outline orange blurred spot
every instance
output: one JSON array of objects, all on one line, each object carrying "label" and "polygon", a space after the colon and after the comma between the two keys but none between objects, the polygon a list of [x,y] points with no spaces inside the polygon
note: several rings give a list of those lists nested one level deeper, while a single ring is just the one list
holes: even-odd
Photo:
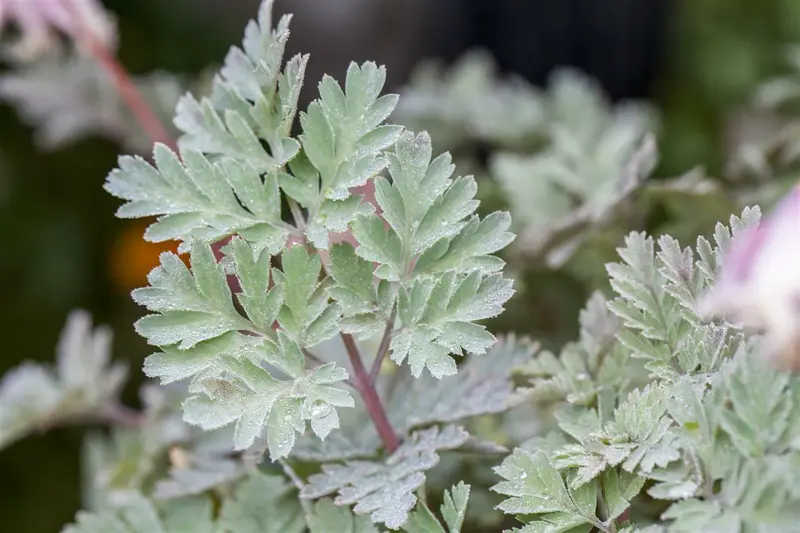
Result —
[{"label": "orange blurred spot", "polygon": [[[159,265],[159,257],[162,252],[167,251],[177,252],[178,243],[174,241],[159,243],[146,242],[143,238],[144,231],[152,221],[136,221],[128,224],[115,242],[110,255],[110,273],[116,287],[121,291],[126,293],[136,288],[147,286],[147,274],[155,267]],[[188,257],[183,255],[184,262],[188,262]]]}]

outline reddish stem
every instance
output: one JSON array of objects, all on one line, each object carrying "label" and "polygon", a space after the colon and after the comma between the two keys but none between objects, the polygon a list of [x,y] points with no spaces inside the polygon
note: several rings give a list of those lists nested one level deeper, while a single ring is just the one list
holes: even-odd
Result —
[{"label": "reddish stem", "polygon": [[387,451],[392,454],[399,446],[399,440],[387,416],[383,406],[362,360],[354,339],[351,335],[342,333],[341,335],[354,372],[354,384],[361,395],[372,420]]},{"label": "reddish stem", "polygon": [[170,147],[173,151],[177,152],[177,145],[160,120],[143,97],[129,74],[114,55],[101,43],[95,39],[88,39],[87,48],[99,65],[106,71],[123,101],[128,107],[140,125],[154,143],[162,143]]}]

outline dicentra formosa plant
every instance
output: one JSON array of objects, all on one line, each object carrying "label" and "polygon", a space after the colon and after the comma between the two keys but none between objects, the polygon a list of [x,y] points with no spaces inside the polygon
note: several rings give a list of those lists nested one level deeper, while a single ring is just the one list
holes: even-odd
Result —
[{"label": "dicentra formosa plant", "polygon": [[[476,184],[472,177],[455,177],[449,154],[433,155],[429,136],[384,123],[397,104],[397,95],[381,95],[386,71],[370,62],[350,65],[343,87],[327,75],[319,84],[320,96],[299,117],[302,134],[291,136],[308,56],[298,55],[282,65],[290,17],[282,17],[273,30],[270,0],[247,29],[242,47],[231,49],[209,97],[180,99],[174,121],[183,133],[177,153],[162,143],[155,146],[152,164],[141,157],[122,157],[104,186],[108,192],[126,201],[117,214],[123,218],[158,217],[143,236],[150,241],[178,240],[190,266],[180,256],[165,252],[149,277],[150,286],[133,291],[133,299],[151,312],[135,324],[136,330],[159,350],[145,360],[144,373],[165,383],[187,383],[182,409],[185,423],[210,431],[232,426],[230,453],[257,459],[265,452],[288,468],[297,441],[310,429],[322,442],[339,428],[341,412],[356,406],[356,391],[380,439],[359,442],[361,454],[376,461],[326,465],[303,486],[302,498],[318,498],[338,491],[337,504],[352,503],[376,523],[417,532],[442,527],[424,505],[408,518],[425,480],[424,472],[438,463],[437,450],[458,448],[469,440],[465,428],[451,424],[466,416],[505,409],[509,390],[477,409],[459,405],[455,412],[413,409],[398,417],[409,404],[388,405],[377,391],[386,356],[399,366],[392,386],[404,387],[402,371],[420,379],[425,372],[436,379],[457,376],[459,357],[485,354],[497,341],[478,321],[498,315],[514,289],[502,275],[503,261],[493,255],[513,240],[508,213],[477,217]],[[217,517],[211,517],[209,499],[157,509],[139,494],[97,515],[81,514],[68,532],[301,531],[307,526],[303,514],[284,522],[261,510],[261,505],[278,505],[284,481],[253,468]],[[470,487],[458,485],[445,497],[444,519],[450,531],[459,531]],[[350,516],[323,502],[313,511],[307,510],[308,525],[315,531],[344,531],[330,524],[329,516]],[[338,336],[350,363],[340,361],[321,344]],[[373,182],[375,206],[350,190]],[[93,417],[97,401],[75,404],[79,415]],[[43,408],[42,420],[50,421],[62,404],[56,400]],[[324,462],[349,457],[323,448]],[[199,483],[184,492],[194,495],[215,485]],[[373,531],[372,522],[359,519],[359,531]],[[355,246],[333,235],[350,232]],[[374,337],[377,344],[367,360],[366,349]],[[220,258],[211,247],[221,242]],[[105,358],[96,369],[102,375]],[[469,384],[469,376],[454,383]]]},{"label": "dicentra formosa plant", "polygon": [[[168,252],[133,298],[150,311],[135,327],[158,351],[145,360],[144,372],[167,387],[145,386],[142,413],[118,405],[124,370],[110,363],[108,331],[91,329],[87,314],[73,314],[59,344],[57,369],[27,363],[0,381],[0,446],[36,430],[78,420],[112,423],[111,438],[94,434],[87,440],[85,507],[62,533],[373,533],[389,528],[413,533],[458,533],[471,527],[503,527],[487,517],[494,503],[480,485],[466,516],[471,487],[462,481],[444,492],[437,513],[428,497],[442,493],[442,479],[429,475],[443,451],[459,449],[476,455],[503,452],[470,417],[502,413],[529,400],[529,413],[553,431],[518,446],[496,469],[499,509],[513,518],[518,533],[798,531],[800,508],[800,380],[767,365],[766,358],[796,366],[798,259],[790,240],[800,225],[797,190],[760,226],[758,208],[748,209],[691,250],[671,238],[631,233],[619,253],[623,262],[607,266],[615,298],[594,295],[581,315],[581,337],[556,355],[510,337],[499,342],[478,322],[499,314],[514,291],[496,254],[513,240],[508,213],[477,217],[476,184],[472,177],[455,177],[449,154],[433,155],[429,136],[384,123],[398,102],[395,95],[380,95],[386,72],[372,63],[350,66],[343,87],[327,76],[319,84],[320,95],[299,118],[302,134],[292,135],[307,55],[283,62],[289,16],[272,25],[270,0],[246,30],[243,46],[231,50],[208,98],[184,97],[177,105],[178,151],[157,143],[152,162],[126,155],[107,179],[106,190],[124,200],[119,217],[157,217],[144,236],[151,241],[177,240],[190,261]],[[467,471],[467,459],[452,456],[459,477]],[[739,327],[759,327],[767,343]],[[374,200],[355,194],[353,189],[374,190]],[[530,381],[530,387],[516,390],[512,378]]]}]

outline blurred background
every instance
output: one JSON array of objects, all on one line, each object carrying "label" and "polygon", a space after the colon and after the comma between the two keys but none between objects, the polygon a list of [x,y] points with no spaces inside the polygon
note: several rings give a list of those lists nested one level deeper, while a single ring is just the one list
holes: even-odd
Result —
[{"label": "blurred background", "polygon": [[[288,53],[311,53],[303,100],[315,97],[316,81],[324,71],[341,80],[349,61],[373,60],[388,67],[388,90],[401,91],[420,60],[437,58],[450,63],[476,47],[488,51],[503,72],[516,74],[536,85],[543,85],[555,66],[573,66],[596,78],[612,100],[639,98],[651,100],[661,113],[659,176],[673,176],[701,164],[711,176],[722,173],[732,122],[762,81],[787,70],[783,47],[800,40],[800,2],[794,0],[404,0],[276,0],[277,11],[295,13]],[[135,405],[142,359],[152,352],[134,332],[131,324],[142,312],[129,299],[130,290],[145,283],[144,275],[154,266],[162,247],[142,242],[142,224],[113,218],[118,202],[100,188],[122,148],[97,136],[43,154],[35,145],[33,130],[22,122],[13,106],[0,106],[0,226],[8,233],[0,258],[0,335],[4,340],[0,361],[0,374],[26,359],[49,361],[67,313],[76,306],[91,311],[97,322],[111,325],[115,333],[114,352],[117,359],[128,361],[134,378],[126,400]],[[246,21],[255,16],[259,0],[103,0],[119,20],[121,62],[134,74],[163,70],[193,78],[220,63],[230,45],[239,43]],[[61,429],[17,443],[0,455],[0,530],[16,533],[52,533],[72,518],[80,503],[80,429]],[[576,291],[575,305],[566,305],[562,338],[574,335],[574,318],[583,301],[584,288],[560,288],[556,279],[547,299],[567,298],[562,295]],[[538,333],[552,326],[517,321],[513,329]],[[532,309],[546,304],[541,294],[514,305]]]}]

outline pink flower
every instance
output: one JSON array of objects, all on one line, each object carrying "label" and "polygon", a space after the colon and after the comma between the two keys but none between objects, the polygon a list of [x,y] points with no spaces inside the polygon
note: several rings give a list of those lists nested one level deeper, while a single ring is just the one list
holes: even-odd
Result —
[{"label": "pink flower", "polygon": [[764,354],[781,368],[800,370],[800,186],[793,189],[759,225],[737,236],[724,256],[714,288],[699,302],[698,311],[704,316],[726,316],[732,321],[765,334]]},{"label": "pink flower", "polygon": [[79,46],[85,46],[97,43],[107,47],[115,46],[116,32],[115,24],[99,0],[0,0],[0,31],[9,23],[13,23],[20,31],[21,37],[12,50],[13,55],[22,59],[29,59],[42,53],[55,42],[55,33],[59,31]]}]

